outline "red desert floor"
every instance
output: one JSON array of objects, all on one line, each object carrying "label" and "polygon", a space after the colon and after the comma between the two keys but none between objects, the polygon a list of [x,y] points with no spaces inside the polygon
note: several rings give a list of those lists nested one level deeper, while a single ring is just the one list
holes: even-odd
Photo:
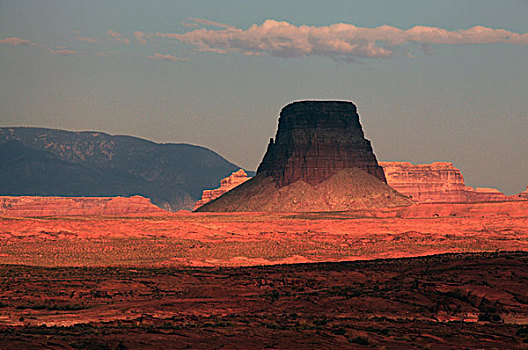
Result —
[{"label": "red desert floor", "polygon": [[523,349],[528,342],[528,202],[466,204],[424,204],[402,209],[330,213],[159,214],[142,217],[70,217],[0,218],[0,335],[5,349],[42,348],[54,349],[249,348],[293,349],[318,348],[375,348],[399,349],[418,348],[445,349],[472,348]]}]

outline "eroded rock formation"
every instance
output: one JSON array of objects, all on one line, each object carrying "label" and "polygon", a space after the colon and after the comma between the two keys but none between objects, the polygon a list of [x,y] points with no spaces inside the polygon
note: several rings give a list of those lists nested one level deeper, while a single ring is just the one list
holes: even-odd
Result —
[{"label": "eroded rock formation", "polygon": [[473,188],[465,185],[464,179],[460,170],[448,162],[435,162],[431,164],[413,164],[409,162],[380,162],[379,164],[383,167],[388,184],[394,189],[403,194],[410,197],[417,202],[475,202],[504,201],[522,199],[522,195],[514,196],[508,196],[497,190],[492,188]]},{"label": "eroded rock formation", "polygon": [[255,177],[201,207],[196,211],[252,211],[285,212],[320,211],[362,209],[408,205],[410,200],[387,186],[383,170],[378,164],[369,141],[365,140],[355,105],[350,102],[338,101],[305,101],[291,103],[282,109],[280,116],[278,129],[275,139],[270,141],[267,151],[258,169]]},{"label": "eroded rock formation", "polygon": [[195,210],[207,203],[219,197],[230,190],[239,185],[250,179],[247,174],[242,168],[229,176],[221,180],[219,188],[211,190],[204,190],[202,196],[201,200],[197,202],[195,206]]},{"label": "eroded rock formation", "polygon": [[51,197],[29,196],[0,196],[0,216],[15,217],[61,216],[109,216],[124,215],[147,214],[166,214],[167,212],[151,203],[150,199],[141,196],[123,197]]},{"label": "eroded rock formation", "polygon": [[279,187],[291,184],[299,180],[315,185],[329,178],[340,170],[355,168],[361,169],[385,182],[383,170],[378,164],[369,140],[365,139],[355,105],[351,102],[339,101],[304,101],[292,103],[283,108],[280,114],[278,130],[275,139],[271,139],[266,153],[256,173],[273,177]]}]

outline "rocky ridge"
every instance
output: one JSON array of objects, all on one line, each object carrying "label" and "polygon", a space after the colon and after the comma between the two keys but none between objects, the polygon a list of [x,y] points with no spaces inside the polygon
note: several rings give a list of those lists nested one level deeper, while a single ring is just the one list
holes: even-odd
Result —
[{"label": "rocky ridge", "polygon": [[212,188],[218,184],[219,179],[223,178],[240,168],[209,149],[202,147],[185,144],[160,144],[134,137],[121,135],[111,135],[99,132],[74,132],[52,129],[17,127],[0,128],[0,195],[96,197],[103,196],[125,196],[140,195],[152,199],[153,203],[167,210],[192,209],[204,189]]}]

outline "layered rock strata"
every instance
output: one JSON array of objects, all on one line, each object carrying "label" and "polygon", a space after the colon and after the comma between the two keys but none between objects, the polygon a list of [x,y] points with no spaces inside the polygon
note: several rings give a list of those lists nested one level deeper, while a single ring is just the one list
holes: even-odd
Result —
[{"label": "layered rock strata", "polygon": [[150,199],[141,196],[123,197],[52,197],[30,196],[0,196],[0,216],[15,217],[63,216],[103,216],[157,214],[167,214],[167,212],[151,203]]},{"label": "layered rock strata", "polygon": [[397,191],[409,197],[416,202],[475,202],[504,201],[522,199],[522,194],[515,196],[508,196],[497,190],[492,188],[473,188],[465,185],[464,179],[460,170],[448,162],[435,162],[431,164],[413,164],[409,162],[380,162],[379,164],[383,167],[388,184]]},{"label": "layered rock strata", "polygon": [[271,139],[264,157],[256,173],[273,177],[280,188],[300,180],[315,185],[332,176],[340,170],[355,168],[361,169],[385,182],[385,178],[383,170],[378,164],[369,140],[365,139],[356,107],[353,103],[341,101],[303,101],[290,104],[283,108],[280,114],[278,129],[275,140]]},{"label": "layered rock strata", "polygon": [[280,114],[278,130],[275,139],[270,141],[267,151],[257,171],[257,175],[214,200],[200,207],[196,211],[246,211],[289,212],[348,210],[410,205],[410,200],[387,186],[383,170],[378,164],[370,143],[364,136],[355,105],[350,102],[340,101],[304,101],[293,103],[283,108]]},{"label": "layered rock strata", "polygon": [[217,198],[239,185],[250,179],[247,174],[242,168],[229,176],[221,180],[219,188],[210,190],[204,190],[202,196],[201,200],[195,204],[195,210],[207,203]]}]

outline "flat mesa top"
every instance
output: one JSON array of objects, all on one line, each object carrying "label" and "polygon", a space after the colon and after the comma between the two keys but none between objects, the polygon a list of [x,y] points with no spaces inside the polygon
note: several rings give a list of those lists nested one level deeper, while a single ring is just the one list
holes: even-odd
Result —
[{"label": "flat mesa top", "polygon": [[303,111],[323,111],[327,110],[338,111],[356,112],[356,105],[349,101],[343,101],[331,100],[327,101],[311,100],[307,100],[305,101],[299,101],[293,102],[287,105],[282,109],[281,114],[288,114]]}]

